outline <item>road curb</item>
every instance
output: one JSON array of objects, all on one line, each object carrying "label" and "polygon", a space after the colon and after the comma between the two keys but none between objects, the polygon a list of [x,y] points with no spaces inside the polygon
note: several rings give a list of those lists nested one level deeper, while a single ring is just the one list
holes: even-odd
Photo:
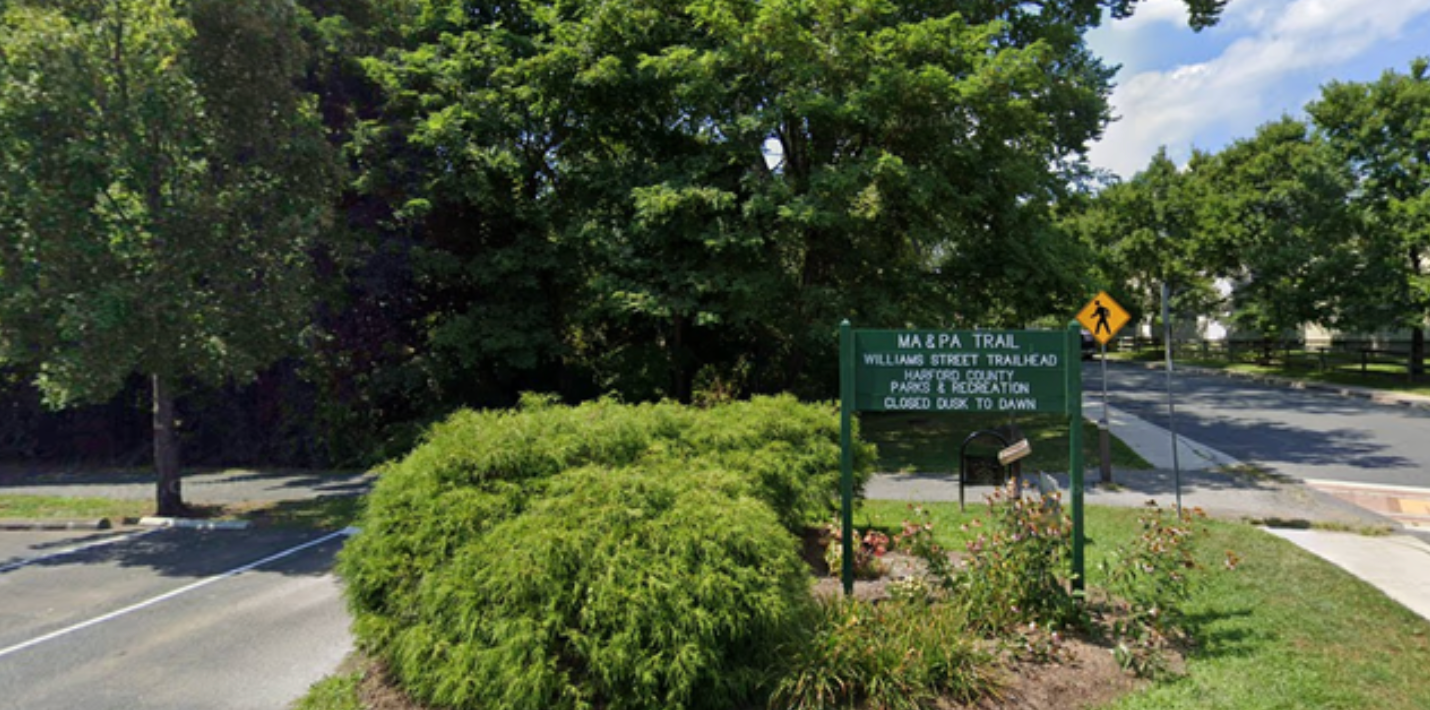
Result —
[{"label": "road curb", "polygon": [[107,517],[97,519],[0,519],[0,530],[9,530],[13,531],[26,530],[104,530],[112,528],[111,522]]},{"label": "road curb", "polygon": [[235,520],[212,520],[150,516],[139,519],[139,525],[149,527],[160,527],[205,530],[247,530],[251,525],[249,521]]},{"label": "road curb", "polygon": [[[1351,398],[1367,400],[1375,403],[1430,410],[1430,397],[1406,394],[1274,376],[1184,365],[1174,365],[1176,370],[1190,374],[1237,379],[1287,388],[1320,392]],[[1164,362],[1141,362],[1110,360],[1153,370],[1159,370],[1165,367]]]}]

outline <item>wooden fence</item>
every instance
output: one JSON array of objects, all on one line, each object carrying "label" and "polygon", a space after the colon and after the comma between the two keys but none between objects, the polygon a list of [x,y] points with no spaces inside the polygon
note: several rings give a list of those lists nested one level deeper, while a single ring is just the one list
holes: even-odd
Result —
[{"label": "wooden fence", "polygon": [[[1298,340],[1177,340],[1173,339],[1174,359],[1195,364],[1198,360],[1210,363],[1243,363],[1283,367],[1287,369],[1326,372],[1341,371],[1411,380],[1410,341],[1366,340],[1340,340],[1311,344]],[[1158,339],[1123,337],[1114,341],[1110,350],[1131,352],[1163,349],[1162,341]]]}]

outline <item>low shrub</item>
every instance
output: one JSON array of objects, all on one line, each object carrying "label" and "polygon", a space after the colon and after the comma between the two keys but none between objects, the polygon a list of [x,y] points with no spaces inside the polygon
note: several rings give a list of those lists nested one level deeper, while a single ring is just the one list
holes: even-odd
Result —
[{"label": "low shrub", "polygon": [[[617,468],[655,459],[701,460],[745,477],[755,485],[755,493],[771,505],[791,532],[798,532],[807,521],[837,510],[840,478],[840,433],[836,407],[801,403],[791,396],[765,397],[702,409],[670,403],[623,405],[608,398],[574,407],[558,406],[548,397],[526,394],[519,409],[507,411],[459,411],[430,430],[413,452],[400,462],[386,466],[380,485],[406,486],[411,478],[428,479],[441,486],[480,486],[492,481],[534,482],[572,468],[593,465]],[[853,450],[856,497],[860,496],[875,461],[874,446],[859,441],[856,434]]]},{"label": "low shrub", "polygon": [[935,541],[934,527],[925,508],[911,504],[908,509],[914,518],[902,520],[901,531],[892,538],[895,547],[923,560],[925,567],[925,574],[916,578],[917,582],[901,585],[900,594],[907,593],[911,596],[933,599],[944,597],[954,589],[955,568],[947,551]]},{"label": "low shrub", "polygon": [[312,685],[306,694],[293,705],[291,710],[365,710],[359,696],[359,687],[363,675],[359,672],[330,676]]},{"label": "low shrub", "polygon": [[661,467],[614,469],[587,467],[552,478],[543,497],[518,514],[491,526],[477,544],[464,545],[449,563],[427,573],[416,592],[412,611],[379,652],[412,695],[446,708],[729,708],[747,700],[766,684],[776,648],[793,634],[810,605],[809,574],[798,555],[795,542],[764,503],[747,495],[748,484],[720,471],[675,472]]},{"label": "low shrub", "polygon": [[[788,396],[756,399],[702,410],[669,403],[628,406],[607,399],[574,407],[559,406],[547,397],[527,395],[518,410],[495,412],[460,411],[430,430],[419,447],[402,460],[384,467],[359,524],[365,531],[350,542],[340,559],[340,573],[346,578],[358,637],[378,647],[387,641],[390,628],[400,627],[412,608],[416,581],[451,560],[457,551],[481,537],[493,525],[522,511],[556,473],[588,465],[618,467],[661,461],[674,476],[691,467],[706,466],[732,471],[749,483],[751,492],[771,506],[788,531],[798,532],[811,517],[823,517],[839,501],[839,419],[829,406],[804,404]],[[873,446],[855,443],[855,486],[860,493],[874,462]]]},{"label": "low shrub", "polygon": [[[755,493],[773,507],[788,530],[797,534],[809,521],[823,518],[839,507],[840,473],[840,432],[837,406],[802,404],[789,396],[764,397],[703,410],[689,410],[698,413],[684,441],[694,456],[710,460],[718,466],[748,478],[756,485]],[[876,453],[873,446],[859,441],[856,429],[853,448],[855,498],[862,498],[863,488],[874,465]]]},{"label": "low shrub", "polygon": [[933,707],[943,699],[963,703],[998,692],[999,682],[993,656],[977,644],[961,613],[952,605],[894,601],[875,604],[857,599],[843,598],[822,602],[813,632],[788,654],[789,671],[775,686],[769,707],[784,710],[820,710],[838,708],[878,708],[888,710],[912,710]]},{"label": "low shrub", "polygon": [[449,565],[456,553],[468,545],[479,544],[489,529],[525,509],[530,494],[514,483],[489,484],[484,488],[441,488],[431,477],[411,475],[400,485],[378,483],[357,525],[362,532],[350,538],[338,558],[338,571],[344,580],[355,635],[368,649],[383,649],[422,612],[416,598],[418,586],[425,578]]},{"label": "low shrub", "polygon": [[[420,697],[452,707],[545,708],[729,707],[730,700],[747,697],[772,667],[766,651],[809,600],[808,573],[797,557],[794,535],[812,515],[825,516],[838,501],[839,433],[835,409],[779,396],[698,409],[671,404],[622,405],[609,399],[567,408],[542,397],[526,397],[518,411],[457,413],[429,431],[421,445],[403,460],[385,467],[340,562],[359,643],[389,664],[406,689]],[[856,484],[861,489],[874,460],[872,446],[855,444]]]},{"label": "low shrub", "polygon": [[1062,513],[1055,494],[1047,499],[1029,490],[1017,495],[1016,482],[1011,482],[988,497],[988,519],[983,528],[967,546],[967,554],[955,580],[953,597],[966,606],[970,620],[987,633],[1005,632],[1030,623],[1056,628],[1081,620],[1082,609],[1072,593],[1068,578],[1071,543],[1071,521]]}]

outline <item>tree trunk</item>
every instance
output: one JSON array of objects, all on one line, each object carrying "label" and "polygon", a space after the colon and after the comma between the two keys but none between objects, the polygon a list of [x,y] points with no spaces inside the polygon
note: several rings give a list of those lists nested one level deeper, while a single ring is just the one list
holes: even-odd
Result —
[{"label": "tree trunk", "polygon": [[1410,355],[1409,372],[1412,379],[1423,376],[1424,372],[1425,348],[1425,329],[1421,327],[1412,328],[1411,352]]},{"label": "tree trunk", "polygon": [[178,444],[175,429],[174,402],[170,384],[161,375],[152,375],[154,465],[157,476],[157,490],[156,494],[157,516],[181,517],[189,512],[182,499]]}]

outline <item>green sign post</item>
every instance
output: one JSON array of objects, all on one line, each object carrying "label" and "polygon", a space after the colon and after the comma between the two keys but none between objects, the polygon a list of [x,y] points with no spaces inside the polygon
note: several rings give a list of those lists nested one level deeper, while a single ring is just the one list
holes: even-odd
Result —
[{"label": "green sign post", "polygon": [[1072,569],[1074,587],[1081,590],[1084,574],[1083,483],[1081,432],[1081,354],[1079,325],[1073,321],[1067,331],[1002,331],[856,330],[846,320],[840,327],[842,466],[842,580],[846,594],[853,591],[852,461],[852,414],[857,411],[989,412],[1056,412],[1069,416],[1070,492],[1073,524]]}]

